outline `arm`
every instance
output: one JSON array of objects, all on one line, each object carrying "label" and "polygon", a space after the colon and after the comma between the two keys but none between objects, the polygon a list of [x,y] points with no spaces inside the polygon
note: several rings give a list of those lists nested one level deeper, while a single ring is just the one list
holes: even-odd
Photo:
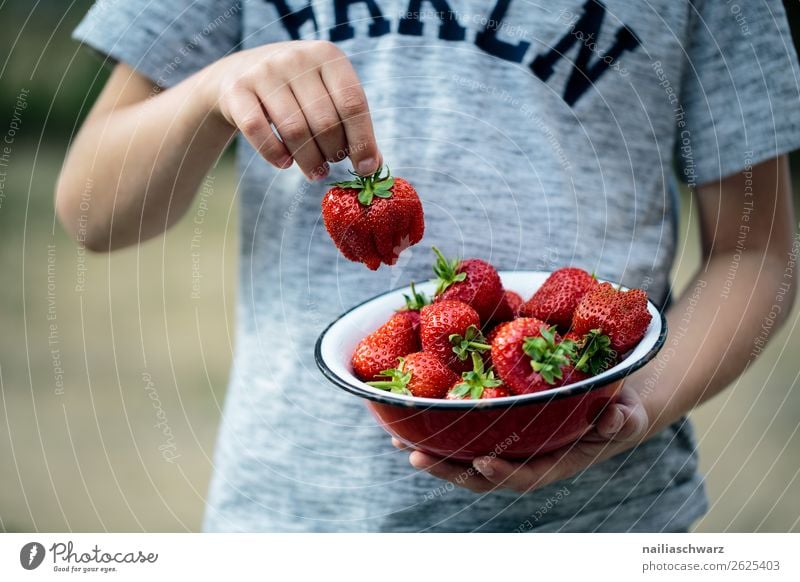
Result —
[{"label": "arm", "polygon": [[[672,337],[681,337],[673,343],[676,365],[667,366],[656,385],[642,385],[649,375],[647,369],[631,378],[644,397],[653,418],[649,434],[656,432],[696,406],[717,394],[735,379],[753,359],[754,348],[762,333],[762,326],[775,310],[777,316],[767,334],[772,335],[784,321],[792,308],[796,292],[787,263],[794,244],[795,230],[791,183],[787,159],[783,156],[753,167],[749,196],[745,176],[738,174],[716,183],[699,187],[696,193],[700,219],[702,263],[685,293],[670,309],[668,320]],[[697,290],[700,298],[693,307],[690,303]]]},{"label": "arm", "polygon": [[[436,476],[478,492],[503,487],[525,492],[574,475],[587,467],[631,448],[653,435],[723,389],[745,369],[761,339],[765,320],[774,316],[771,333],[783,322],[791,309],[795,293],[787,263],[794,241],[794,217],[788,164],[785,156],[755,166],[752,171],[752,195],[746,196],[745,178],[741,173],[701,187],[696,192],[700,218],[703,259],[692,283],[668,313],[669,338],[660,358],[671,350],[668,364],[657,374],[658,357],[625,381],[619,401],[606,409],[593,430],[577,443],[524,463],[514,463],[490,457],[475,460],[466,479],[464,467],[415,451],[411,453],[410,463]],[[742,245],[741,232],[747,234]],[[735,276],[730,280],[734,264]]]},{"label": "arm", "polygon": [[[307,177],[320,180],[328,173],[328,162],[337,162],[349,156],[358,172],[365,174],[375,171],[380,162],[366,100],[357,76],[345,55],[331,43],[320,41],[295,41],[262,46],[221,59],[170,89],[162,90],[124,64],[118,64],[70,147],[56,187],[56,207],[60,220],[73,236],[77,234],[80,220],[85,220],[85,245],[92,250],[110,250],[139,242],[163,232],[185,212],[206,173],[238,129],[267,161],[279,168],[289,168],[295,161]],[[84,193],[90,193],[89,210],[81,206]]]}]

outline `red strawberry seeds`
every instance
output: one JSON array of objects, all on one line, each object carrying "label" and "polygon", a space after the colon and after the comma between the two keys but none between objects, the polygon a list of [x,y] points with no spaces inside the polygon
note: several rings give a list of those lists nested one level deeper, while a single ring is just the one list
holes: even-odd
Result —
[{"label": "red strawberry seeds", "polygon": [[468,304],[476,311],[483,322],[489,321],[503,298],[504,292],[500,278],[495,268],[487,262],[480,259],[448,260],[434,247],[437,258],[434,268],[438,283],[436,294],[434,301],[458,300]]},{"label": "red strawberry seeds", "polygon": [[355,350],[351,361],[354,372],[363,381],[373,380],[377,379],[381,372],[396,365],[399,357],[403,357],[419,350],[420,346],[417,330],[420,315],[415,311],[403,311],[396,312],[385,324],[361,340]]},{"label": "red strawberry seeds", "polygon": [[[470,348],[487,350],[488,346],[482,343],[483,339],[480,335],[480,319],[476,311],[468,305],[460,301],[440,301],[422,308],[420,315],[420,338],[423,351],[434,354],[446,365],[459,374],[472,369],[472,363],[469,357]],[[463,349],[460,349],[463,342]]]},{"label": "red strawberry seeds", "polygon": [[364,263],[370,270],[377,270],[382,263],[390,265],[395,264],[401,252],[421,240],[424,233],[424,216],[421,202],[414,188],[402,178],[393,178],[387,168],[384,176],[380,169],[373,176],[355,176],[354,180],[336,183],[328,192],[322,200],[322,214],[325,226],[333,241],[345,257],[351,261]]},{"label": "red strawberry seeds", "polygon": [[577,334],[584,335],[595,329],[610,337],[610,347],[619,355],[625,354],[638,344],[643,337],[652,318],[647,307],[647,294],[638,288],[627,291],[618,290],[609,283],[601,283],[582,299],[575,311],[572,324],[573,331]]},{"label": "red strawberry seeds", "polygon": [[569,267],[555,270],[534,294],[520,309],[521,316],[534,317],[558,326],[563,332],[571,327],[574,312],[582,298],[597,285],[597,280],[583,269]]},{"label": "red strawberry seeds", "polygon": [[500,325],[493,334],[491,360],[496,372],[512,394],[525,394],[537,392],[555,387],[563,377],[564,370],[570,365],[574,350],[574,342],[568,341],[562,342],[554,328],[535,318],[520,318]]}]

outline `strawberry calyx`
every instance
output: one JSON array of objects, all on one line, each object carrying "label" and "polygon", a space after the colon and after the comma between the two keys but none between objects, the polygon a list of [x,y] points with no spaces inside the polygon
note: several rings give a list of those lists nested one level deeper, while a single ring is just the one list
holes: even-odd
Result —
[{"label": "strawberry calyx", "polygon": [[611,347],[611,339],[599,329],[592,329],[576,344],[577,350],[576,356],[575,369],[593,375],[597,375],[609,368],[616,358],[617,354]]},{"label": "strawberry calyx", "polygon": [[433,270],[437,280],[437,288],[435,294],[439,295],[445,291],[452,284],[466,280],[467,274],[462,272],[460,274],[458,271],[461,261],[460,259],[446,259],[437,247],[431,247],[437,258],[433,266]]},{"label": "strawberry calyx", "polygon": [[466,361],[469,355],[476,352],[482,353],[491,349],[491,344],[490,346],[478,327],[474,325],[470,325],[465,331],[464,335],[456,334],[451,334],[448,339],[453,346],[453,351],[460,361]]},{"label": "strawberry calyx", "polygon": [[407,387],[412,378],[412,374],[403,370],[405,358],[399,357],[397,367],[381,371],[378,375],[389,378],[388,380],[373,381],[365,382],[369,385],[376,388],[389,391],[396,394],[413,395]]},{"label": "strawberry calyx", "polygon": [[549,384],[554,384],[563,377],[562,367],[570,365],[576,355],[576,343],[572,340],[564,340],[558,343],[555,341],[556,333],[556,326],[541,327],[540,336],[528,337],[524,338],[523,350],[531,359],[531,367],[536,372]]},{"label": "strawberry calyx", "polygon": [[502,380],[495,378],[494,373],[491,369],[486,372],[483,361],[479,353],[472,351],[473,370],[462,373],[462,381],[451,388],[448,397],[458,399],[467,398],[476,400],[481,398],[485,388],[493,388],[503,385]]},{"label": "strawberry calyx", "polygon": [[424,293],[416,291],[414,282],[412,280],[410,287],[411,291],[411,295],[403,295],[406,305],[405,310],[410,311],[420,311],[425,306],[430,304],[430,300]]},{"label": "strawberry calyx", "polygon": [[[382,198],[390,198],[392,195],[391,189],[395,183],[388,167],[379,167],[377,171],[373,174],[365,176],[360,175],[350,170],[349,172],[356,179],[337,182],[329,184],[337,187],[356,190],[358,191],[358,199],[361,204],[365,206],[370,206],[375,196]],[[385,175],[381,174],[385,169]]]}]

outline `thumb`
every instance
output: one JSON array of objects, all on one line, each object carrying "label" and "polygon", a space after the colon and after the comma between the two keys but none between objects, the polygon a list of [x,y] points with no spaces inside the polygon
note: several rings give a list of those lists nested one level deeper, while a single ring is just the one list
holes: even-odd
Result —
[{"label": "thumb", "polygon": [[621,442],[635,441],[645,434],[649,423],[647,414],[641,402],[624,403],[619,402],[609,406],[597,421],[596,428],[597,434],[606,439]]}]

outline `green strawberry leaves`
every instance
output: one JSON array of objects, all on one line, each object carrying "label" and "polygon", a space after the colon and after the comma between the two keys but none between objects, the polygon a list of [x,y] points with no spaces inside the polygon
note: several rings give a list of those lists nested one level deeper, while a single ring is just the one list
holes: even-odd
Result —
[{"label": "green strawberry leaves", "polygon": [[554,384],[563,377],[562,368],[571,364],[575,356],[576,350],[576,343],[571,340],[564,340],[557,344],[555,340],[556,326],[542,327],[538,336],[524,338],[523,350],[531,359],[531,367],[536,372],[549,384]]},{"label": "green strawberry leaves", "polygon": [[577,345],[577,350],[575,368],[582,372],[588,373],[593,376],[599,374],[609,368],[614,362],[617,356],[616,352],[611,348],[611,341],[609,336],[603,334],[600,329],[593,329],[587,333]]},{"label": "green strawberry leaves", "polygon": [[433,266],[433,270],[437,280],[437,287],[435,295],[439,295],[445,291],[448,287],[455,283],[465,281],[467,276],[466,273],[458,272],[458,268],[461,262],[460,258],[450,260],[446,259],[438,248],[431,247],[437,258]]},{"label": "green strawberry leaves", "polygon": [[[391,189],[394,184],[394,177],[388,176],[383,180],[374,182],[374,195],[383,198],[387,198],[391,197]],[[387,170],[388,173],[388,167]]]},{"label": "green strawberry leaves", "polygon": [[381,371],[378,375],[389,378],[389,380],[377,381],[371,381],[365,383],[379,389],[389,391],[393,393],[411,396],[413,394],[406,388],[412,377],[412,373],[403,371],[404,363],[404,358],[400,357],[398,360],[398,367]]},{"label": "green strawberry leaves", "polygon": [[503,383],[500,379],[495,378],[493,370],[485,371],[483,360],[479,354],[472,351],[473,370],[462,373],[462,381],[451,389],[449,395],[456,398],[462,398],[467,397],[476,400],[481,398],[485,388],[491,388],[499,386]]},{"label": "green strawberry leaves", "polygon": [[451,334],[448,339],[453,346],[453,351],[460,361],[466,361],[470,354],[476,352],[483,352],[492,349],[479,329],[474,325],[470,325],[465,331],[464,335],[456,334]]},{"label": "green strawberry leaves", "polygon": [[430,304],[430,301],[424,293],[416,291],[414,282],[412,281],[410,286],[411,288],[411,295],[403,295],[406,305],[405,309],[409,311],[419,311],[426,305]]},{"label": "green strawberry leaves", "polygon": [[569,339],[556,343],[556,326],[541,328],[540,336],[526,337],[523,344],[523,350],[531,359],[531,365],[533,370],[541,375],[548,384],[552,384],[563,378],[563,367],[573,365],[575,369],[594,376],[609,368],[615,362],[617,354],[611,347],[610,338],[602,333],[600,329],[593,329],[577,342]]},{"label": "green strawberry leaves", "polygon": [[[374,174],[366,176],[362,176],[352,171],[349,172],[356,178],[353,180],[342,181],[329,184],[337,187],[356,190],[358,191],[358,200],[362,205],[367,206],[372,204],[374,197],[377,197],[386,199],[392,196],[391,190],[395,181],[391,175],[388,167],[380,167]],[[385,169],[385,175],[381,174]]]}]

